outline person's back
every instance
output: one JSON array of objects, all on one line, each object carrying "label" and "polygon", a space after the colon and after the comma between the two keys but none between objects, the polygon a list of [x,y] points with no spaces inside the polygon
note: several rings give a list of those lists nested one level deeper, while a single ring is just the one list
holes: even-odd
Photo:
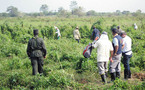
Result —
[{"label": "person's back", "polygon": [[43,58],[47,57],[46,56],[46,50],[43,40],[40,38],[38,38],[38,30],[36,29],[37,30],[33,30],[34,37],[29,40],[27,48],[27,54],[30,59],[31,59],[32,71],[33,69],[32,74],[35,75],[37,74],[38,71],[41,76],[43,73]]},{"label": "person's back", "polygon": [[46,55],[43,55],[46,51],[45,47],[43,43],[43,39],[38,37],[38,36],[34,37],[33,38],[29,40],[28,48],[27,52],[31,52],[30,55],[30,57],[42,57]]},{"label": "person's back", "polygon": [[80,30],[76,29],[73,31],[74,37],[75,39],[79,39],[80,37],[79,31]]},{"label": "person's back", "polygon": [[76,28],[73,32],[74,40],[75,38],[78,42],[79,43],[80,38],[81,38],[78,27],[76,27]]},{"label": "person's back", "polygon": [[101,75],[102,81],[102,82],[107,83],[106,80],[106,76],[108,71],[107,67],[108,69],[108,62],[109,60],[112,61],[113,51],[113,47],[111,41],[109,41],[108,37],[107,32],[103,32],[102,35],[101,35],[99,40],[94,42],[96,43],[92,45],[93,48],[97,48],[97,66],[99,70],[99,74]]},{"label": "person's back", "polygon": [[138,26],[137,27],[136,23],[134,23],[134,29],[137,30]]},{"label": "person's back", "polygon": [[[112,45],[111,41],[109,40],[107,35],[103,35],[103,33],[100,38],[96,43],[97,47],[97,62],[104,61],[108,61],[109,59],[108,60],[109,57],[111,48],[113,48]],[[96,46],[95,45],[95,47],[96,47]]]},{"label": "person's back", "polygon": [[94,29],[92,33],[93,40],[96,40],[97,37],[97,40],[100,36],[100,31],[98,29],[94,28],[92,29]]}]

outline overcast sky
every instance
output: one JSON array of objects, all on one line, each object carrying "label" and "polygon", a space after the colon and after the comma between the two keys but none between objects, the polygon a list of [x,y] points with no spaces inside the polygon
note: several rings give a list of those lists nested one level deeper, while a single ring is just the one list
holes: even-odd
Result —
[{"label": "overcast sky", "polygon": [[[139,9],[143,12],[145,12],[145,0],[74,0],[77,1],[78,5],[79,6],[83,7],[85,10],[86,11],[91,10],[95,10],[97,12],[115,12],[116,10],[120,10],[121,12],[125,10],[132,11],[130,12],[135,12]],[[70,10],[70,7],[69,6],[71,1],[75,1],[73,0],[0,0],[0,13],[2,12],[6,12],[7,8],[7,7],[12,6],[17,7],[20,12],[39,12],[39,10],[42,4],[47,4],[49,8],[49,12],[51,10],[58,10],[59,7],[62,7],[67,10]]]}]

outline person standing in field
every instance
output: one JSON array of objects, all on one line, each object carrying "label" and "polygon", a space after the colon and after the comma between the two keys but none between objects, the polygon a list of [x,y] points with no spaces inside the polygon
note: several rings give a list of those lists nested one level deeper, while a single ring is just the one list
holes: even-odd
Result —
[{"label": "person standing in field", "polygon": [[31,60],[32,70],[32,74],[35,75],[37,74],[38,71],[41,76],[43,73],[43,58],[46,58],[46,49],[44,44],[43,39],[38,37],[38,30],[36,29],[34,30],[33,31],[34,37],[29,40],[27,48],[27,54],[28,56]]},{"label": "person standing in field", "polygon": [[78,44],[80,42],[80,38],[81,38],[80,34],[79,29],[77,26],[76,28],[73,32],[74,39],[77,41],[78,41]]},{"label": "person standing in field", "polygon": [[[92,45],[93,48],[97,48],[97,64],[99,71],[100,76],[101,74],[102,82],[106,83],[107,81],[106,80],[106,76],[108,69],[107,70],[108,64],[109,59],[112,63],[113,62],[112,58],[113,54],[113,47],[111,42],[108,38],[107,32],[103,32],[102,35],[101,35],[99,40],[95,42],[96,43]],[[111,53],[111,57],[110,55]]]},{"label": "person standing in field", "polygon": [[137,30],[138,28],[139,27],[135,24],[137,23],[134,23],[134,29]]},{"label": "person standing in field", "polygon": [[93,27],[93,31],[90,39],[97,40],[98,40],[100,36],[100,32],[94,25]]},{"label": "person standing in field", "polygon": [[56,32],[54,33],[57,33],[57,39],[59,40],[61,36],[60,31],[57,26],[56,28],[55,26]]},{"label": "person standing in field", "polygon": [[123,31],[121,32],[121,36],[123,39],[123,45],[122,49],[123,47],[122,53],[123,57],[124,71],[124,79],[128,80],[126,79],[131,78],[131,73],[130,69],[129,62],[132,56],[132,49],[131,51],[132,42],[131,38],[127,35],[125,31]]},{"label": "person standing in field", "polygon": [[116,33],[119,31],[115,28],[112,29],[113,38],[113,42],[112,42],[114,50],[112,60],[113,58],[113,62],[110,62],[109,69],[111,76],[111,81],[114,81],[116,77],[119,78],[120,78],[120,74],[121,68],[120,64],[121,60],[122,52],[122,44],[123,40],[122,42],[122,37]]},{"label": "person standing in field", "polygon": [[120,26],[117,26],[118,34],[119,35],[121,35],[122,29],[121,31]]}]

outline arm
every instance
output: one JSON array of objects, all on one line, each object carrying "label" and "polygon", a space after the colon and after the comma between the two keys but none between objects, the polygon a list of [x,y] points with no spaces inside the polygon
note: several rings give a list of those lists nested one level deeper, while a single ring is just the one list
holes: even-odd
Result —
[{"label": "arm", "polygon": [[114,55],[116,56],[117,55],[118,47],[119,46],[115,46],[115,51]]},{"label": "arm", "polygon": [[113,62],[112,58],[113,56],[113,51],[110,51],[111,56],[109,58],[110,62]]},{"label": "arm", "polygon": [[42,39],[42,47],[43,57],[46,58],[46,53],[47,53],[45,45]]},{"label": "arm", "polygon": [[116,38],[113,39],[114,49],[114,56],[118,55],[117,54],[118,48],[118,39]]},{"label": "arm", "polygon": [[78,30],[78,34],[79,40],[81,38],[80,35],[79,31]]},{"label": "arm", "polygon": [[112,58],[113,56],[113,51],[114,53],[112,43],[110,41],[110,57],[109,58],[110,62],[113,62]]},{"label": "arm", "polygon": [[124,43],[122,46],[122,50],[125,46],[125,45]]},{"label": "arm", "polygon": [[27,46],[27,54],[30,59],[31,50],[30,45],[30,39]]}]

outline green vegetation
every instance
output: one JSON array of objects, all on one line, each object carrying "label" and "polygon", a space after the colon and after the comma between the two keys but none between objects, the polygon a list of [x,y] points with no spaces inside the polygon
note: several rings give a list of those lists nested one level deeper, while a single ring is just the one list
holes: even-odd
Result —
[{"label": "green vegetation", "polygon": [[[95,90],[99,89],[103,90],[110,89],[108,90],[116,89],[143,90],[145,87],[145,45],[145,17],[122,16],[108,17],[94,17],[72,18],[45,17],[39,17],[35,18],[31,17],[17,18],[0,18],[0,77],[0,90],[21,89],[36,89],[40,90],[47,89],[85,89],[89,90],[91,89]],[[89,39],[92,32],[92,25],[95,25],[101,32],[104,31],[108,32],[110,41],[112,38],[111,28],[120,25],[121,29],[126,31],[128,35],[132,38],[133,42],[132,48],[133,52],[133,56],[130,61],[130,64],[133,77],[131,80],[125,81],[123,79],[123,73],[121,75],[121,79],[115,80],[115,82],[104,85],[101,81],[100,75],[98,73],[97,63],[96,56],[96,50],[93,50],[92,55],[89,59],[85,59],[82,54],[84,48],[88,43],[93,42]],[[35,75],[37,76],[32,76],[32,70],[31,63],[26,53],[27,43],[29,38],[33,37],[33,29],[39,29],[39,36],[44,39],[45,44],[47,49],[47,56],[44,60],[44,72],[43,76]],[[73,38],[73,31],[77,25],[78,26],[82,37],[79,44]],[[54,26],[57,26],[60,30],[62,37],[59,41],[56,39]],[[133,25],[136,22],[139,28],[136,30],[134,30]],[[122,72],[123,72],[123,64],[121,64]],[[110,81],[110,75],[106,80]]]}]

